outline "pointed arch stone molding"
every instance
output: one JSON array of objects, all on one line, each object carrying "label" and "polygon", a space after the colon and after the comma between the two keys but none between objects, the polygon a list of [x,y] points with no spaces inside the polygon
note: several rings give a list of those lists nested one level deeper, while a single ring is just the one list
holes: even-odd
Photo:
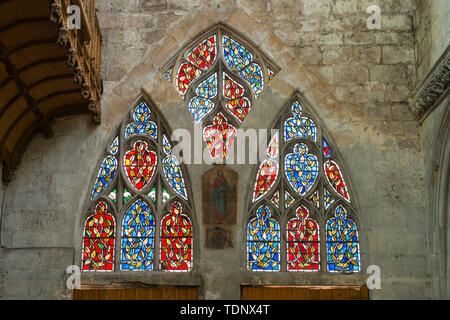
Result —
[{"label": "pointed arch stone molding", "polygon": [[450,44],[422,82],[418,85],[409,102],[409,108],[411,109],[422,123],[428,115],[433,111],[435,107],[439,105],[441,101],[447,97],[450,91]]}]

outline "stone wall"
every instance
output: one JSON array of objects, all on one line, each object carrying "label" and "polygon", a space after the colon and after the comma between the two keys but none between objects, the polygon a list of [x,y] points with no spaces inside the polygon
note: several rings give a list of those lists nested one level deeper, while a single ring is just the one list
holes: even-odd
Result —
[{"label": "stone wall", "polygon": [[418,81],[421,81],[431,69],[450,43],[450,22],[449,18],[450,12],[450,2],[446,0],[416,0],[416,9],[414,18],[416,45],[416,64]]},{"label": "stone wall", "polygon": [[[193,130],[192,117],[174,89],[161,75],[163,63],[200,32],[220,21],[238,30],[278,64],[281,69],[256,102],[244,124],[244,128],[268,128],[295,90],[299,90],[310,102],[328,130],[346,162],[355,198],[359,204],[361,228],[362,273],[355,277],[342,277],[338,275],[278,274],[248,274],[245,263],[245,234],[247,195],[253,178],[250,174],[252,166],[230,166],[240,174],[239,223],[234,230],[235,248],[219,251],[198,248],[200,263],[195,273],[201,280],[201,298],[239,299],[240,283],[272,284],[363,284],[367,266],[373,264],[380,266],[382,274],[382,290],[371,290],[371,299],[427,299],[432,296],[427,235],[424,223],[425,213],[423,152],[417,122],[407,108],[407,99],[416,82],[415,75],[413,18],[414,8],[412,0],[313,0],[277,1],[234,0],[180,1],[170,0],[106,0],[97,2],[99,19],[104,37],[103,72],[105,91],[102,102],[102,126],[95,128],[91,126],[87,116],[76,116],[59,119],[54,124],[56,136],[48,141],[37,135],[28,148],[7,190],[2,245],[14,252],[20,248],[53,247],[75,248],[73,262],[79,263],[81,237],[80,220],[90,186],[103,147],[124,113],[144,89],[153,99],[172,127]],[[49,265],[59,273],[40,295],[31,295],[30,290],[35,284],[31,279],[8,274],[6,269],[0,270],[3,281],[3,297],[31,296],[67,298],[64,283],[62,262],[36,259],[36,269],[44,272]],[[200,175],[210,168],[205,165],[192,165],[187,167],[191,179],[198,222],[201,214]],[[365,10],[374,3],[381,7],[382,30],[368,30],[366,21],[369,15]],[[89,275],[88,283],[117,281],[126,277],[116,273],[112,275]],[[151,283],[153,276],[133,275],[133,279]],[[204,226],[199,227],[200,244],[204,244]],[[28,259],[33,259],[34,255],[26,253]],[[45,249],[49,257],[54,253]],[[0,258],[8,254],[2,251]]]}]

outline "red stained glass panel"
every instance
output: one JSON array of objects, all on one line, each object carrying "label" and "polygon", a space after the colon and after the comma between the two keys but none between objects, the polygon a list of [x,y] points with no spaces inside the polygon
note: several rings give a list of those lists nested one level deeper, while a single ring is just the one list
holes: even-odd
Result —
[{"label": "red stained glass panel", "polygon": [[314,220],[309,218],[309,213],[308,209],[301,205],[297,210],[296,214],[296,218],[289,220],[287,228],[287,236],[288,246],[287,250],[288,258],[288,271],[319,271],[319,259],[320,255],[319,250],[319,231],[317,222]]},{"label": "red stained glass panel", "polygon": [[132,185],[138,190],[142,190],[150,181],[154,174],[157,162],[157,156],[155,152],[149,150],[146,142],[142,141],[138,141],[133,145],[133,149],[125,153],[124,160],[125,172],[127,177]]},{"label": "red stained glass panel", "polygon": [[93,271],[97,270],[108,271],[112,271],[114,264],[115,222],[113,216],[107,212],[107,204],[101,201],[96,207],[95,213],[86,220],[83,241],[83,264],[82,269],[85,271]]},{"label": "red stained glass panel", "polygon": [[190,219],[186,216],[182,214],[182,205],[178,202],[174,202],[171,208],[171,213],[164,218],[161,225],[161,250],[160,254],[161,268],[162,270],[183,272],[184,271],[190,271],[192,266],[192,227]]},{"label": "red stained glass panel", "polygon": [[347,188],[340,169],[337,163],[332,160],[327,160],[324,164],[325,173],[329,183],[342,197],[348,201],[350,201],[350,196],[347,190]]},{"label": "red stained glass panel", "polygon": [[190,63],[183,63],[180,68],[177,76],[178,86],[178,91],[183,97],[187,90],[190,86],[192,81],[201,75],[201,70]]},{"label": "red stained glass panel", "polygon": [[202,42],[188,54],[188,60],[193,64],[202,69],[209,69],[215,61],[216,55],[216,36],[214,35],[207,39]]}]

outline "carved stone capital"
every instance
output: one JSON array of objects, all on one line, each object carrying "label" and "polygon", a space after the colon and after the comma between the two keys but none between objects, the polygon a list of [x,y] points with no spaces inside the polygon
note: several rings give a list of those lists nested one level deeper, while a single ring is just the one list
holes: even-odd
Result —
[{"label": "carved stone capital", "polygon": [[450,46],[448,46],[446,50],[426,77],[417,88],[410,99],[409,107],[416,115],[419,119],[423,120],[437,105],[448,93],[450,89]]}]

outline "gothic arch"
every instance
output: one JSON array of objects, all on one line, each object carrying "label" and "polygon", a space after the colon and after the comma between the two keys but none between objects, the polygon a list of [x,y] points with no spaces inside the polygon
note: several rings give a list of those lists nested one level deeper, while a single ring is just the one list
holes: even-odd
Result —
[{"label": "gothic arch", "polygon": [[175,54],[161,69],[166,79],[172,83],[192,114],[194,121],[202,124],[204,132],[204,140],[210,150],[211,159],[218,157],[227,158],[231,146],[236,135],[236,129],[240,127],[267,84],[280,69],[253,44],[231,28],[223,24],[219,23],[195,37],[193,41]]},{"label": "gothic arch", "polygon": [[437,298],[447,298],[450,296],[449,291],[450,286],[449,277],[450,272],[449,257],[450,238],[449,235],[450,229],[449,225],[450,215],[450,201],[449,197],[450,187],[450,159],[448,155],[450,154],[450,100],[443,103],[447,105],[447,110],[443,115],[443,119],[440,125],[433,162],[433,173],[429,182],[431,191],[429,193],[430,197],[429,204],[430,213],[429,220],[429,228],[432,258],[432,269],[435,270],[435,293]]},{"label": "gothic arch", "polygon": [[[184,164],[180,164],[177,158],[170,153],[177,142],[171,140],[171,129],[151,98],[144,94],[133,103],[131,108],[122,118],[121,124],[114,130],[104,151],[100,156],[99,164],[91,181],[88,202],[80,224],[84,233],[86,219],[93,214],[96,206],[101,202],[106,204],[115,220],[115,234],[114,269],[109,271],[126,272],[130,270],[137,271],[180,271],[191,273],[196,267],[199,253],[192,254],[193,250],[198,250],[198,226],[196,217],[190,180]],[[161,223],[174,204],[179,205],[182,216],[189,220],[189,243],[184,243],[182,247],[175,247],[168,249],[167,257],[184,260],[185,250],[189,251],[189,267],[178,270],[173,266],[168,268],[161,259]],[[136,249],[126,247],[125,241],[130,238]],[[83,244],[80,253],[83,267],[85,253]],[[134,262],[124,266],[125,260]],[[124,222],[127,217],[128,227],[124,226]],[[182,229],[175,226],[177,232]]]},{"label": "gothic arch", "polygon": [[[268,138],[267,145],[267,158],[259,163],[254,169],[248,187],[250,191],[247,195],[248,221],[254,216],[255,211],[263,204],[268,206],[279,212],[281,233],[281,249],[280,256],[281,272],[292,271],[316,271],[320,273],[331,272],[331,260],[333,256],[327,251],[336,249],[332,243],[346,243],[342,247],[350,246],[354,252],[351,256],[350,263],[339,261],[338,272],[353,273],[362,271],[360,258],[361,254],[360,239],[358,232],[352,234],[353,238],[344,237],[340,240],[332,240],[327,230],[327,223],[344,213],[343,217],[350,225],[354,225],[357,231],[361,230],[359,209],[356,195],[350,181],[349,176],[342,157],[332,138],[311,106],[300,93],[296,92],[289,100],[284,108],[284,112],[277,116],[272,127],[278,133]],[[298,211],[302,206],[309,212],[305,215],[318,223],[319,244],[320,253],[314,262],[320,267],[311,270],[288,270],[289,263],[287,249],[287,239],[289,235],[286,224],[293,219]],[[253,260],[247,253],[247,265]],[[245,233],[250,232],[246,228]]]}]

